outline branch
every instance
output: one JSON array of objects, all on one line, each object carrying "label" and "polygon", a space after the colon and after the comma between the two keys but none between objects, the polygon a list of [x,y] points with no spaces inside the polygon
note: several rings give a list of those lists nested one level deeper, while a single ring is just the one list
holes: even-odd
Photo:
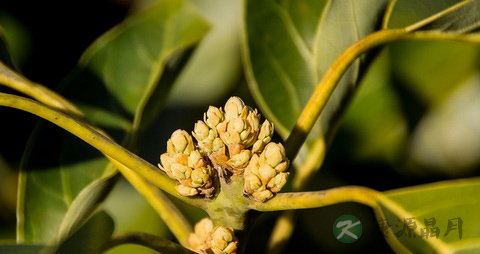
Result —
[{"label": "branch", "polygon": [[360,55],[373,48],[379,46],[395,41],[402,40],[436,40],[455,41],[475,43],[480,43],[480,35],[467,35],[456,33],[439,32],[435,31],[429,32],[410,32],[403,29],[397,29],[395,30],[383,30],[373,33],[354,43],[341,54],[329,68],[317,86],[297,121],[295,126],[291,133],[287,139],[285,145],[288,158],[293,161],[306,138],[328,101],[336,86],[344,73],[348,68]]},{"label": "branch", "polygon": [[151,182],[158,187],[170,194],[188,203],[201,207],[204,201],[202,200],[184,197],[179,195],[176,191],[174,181],[169,178],[159,171],[159,169],[129,151],[116,143],[107,137],[94,130],[82,122],[78,121],[63,113],[35,101],[18,96],[0,93],[0,106],[4,106],[14,108],[32,113],[51,122],[68,131],[88,143],[108,157],[110,160],[114,161],[139,174]]},{"label": "branch", "polygon": [[104,252],[110,249],[118,246],[124,244],[135,244],[144,246],[156,251],[160,253],[176,253],[193,254],[196,253],[177,244],[162,238],[155,235],[150,234],[141,232],[129,232],[131,233],[118,234],[113,236],[103,247],[102,252]]},{"label": "branch", "polygon": [[[135,188],[150,204],[156,211],[182,245],[187,247],[188,243],[188,236],[193,230],[190,224],[183,214],[178,209],[157,187],[153,186],[145,179],[116,161],[110,160],[115,166]],[[46,104],[47,105],[86,120],[83,113],[73,104],[53,91],[39,84],[32,82],[16,73],[0,62],[0,84],[3,84],[13,89],[21,92]],[[92,123],[84,122],[90,127],[112,140],[106,133],[95,127]]]},{"label": "branch", "polygon": [[316,208],[346,202],[356,202],[375,208],[377,207],[378,196],[381,194],[374,190],[365,187],[355,186],[348,186],[344,187],[340,187],[322,191],[304,192],[281,193],[272,199],[264,203],[256,202],[250,203],[250,208],[259,211],[267,211],[290,210],[301,209]]}]

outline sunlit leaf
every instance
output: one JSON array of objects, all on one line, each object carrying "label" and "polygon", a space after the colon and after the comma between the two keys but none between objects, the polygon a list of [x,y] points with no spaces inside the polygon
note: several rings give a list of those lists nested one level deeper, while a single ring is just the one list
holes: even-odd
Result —
[{"label": "sunlit leaf", "polygon": [[[414,253],[477,253],[480,240],[480,202],[477,197],[480,190],[480,178],[448,181],[390,191],[385,193],[385,197],[379,202],[381,211],[377,217],[386,239],[397,252],[405,252],[405,248]],[[438,229],[438,239],[433,232]],[[432,217],[436,221],[433,226]],[[428,229],[428,239],[426,234]]]},{"label": "sunlit leaf", "polygon": [[[180,69],[184,66],[184,58],[191,54],[184,52],[200,40],[208,30],[208,25],[193,6],[181,0],[162,1],[132,15],[123,22],[100,37],[84,54],[78,68],[65,81],[62,86],[63,95],[79,105],[90,120],[109,131],[112,136],[120,141],[137,133],[144,123],[152,120],[165,100],[166,95]],[[31,140],[29,148],[25,157],[20,187],[21,201],[19,208],[19,240],[30,242],[53,242],[61,240],[76,229],[104,198],[113,184],[109,179],[115,174],[115,170],[102,155],[87,145],[58,129],[49,125],[39,129]],[[148,112],[143,115],[146,106]],[[129,144],[135,143],[130,140]]]},{"label": "sunlit leaf", "polygon": [[224,96],[231,91],[232,87],[238,83],[242,73],[242,69],[240,49],[241,35],[240,23],[243,6],[243,0],[232,0],[228,1],[218,0],[190,0],[192,4],[196,5],[201,13],[211,23],[211,30],[199,44],[185,69],[179,77],[173,88],[169,100],[172,104],[193,105],[206,105],[211,104]]},{"label": "sunlit leaf", "polygon": [[[386,1],[295,1],[289,2],[268,0],[270,1],[247,1],[245,23],[245,29],[246,41],[245,45],[246,63],[249,84],[257,102],[268,118],[275,122],[276,128],[284,138],[289,133],[316,85],[331,64],[350,44],[375,31],[380,20],[386,5]],[[345,95],[354,87],[360,76],[360,68],[363,59],[356,62],[348,69],[321,116],[325,132],[328,130],[331,121],[341,107]],[[319,136],[318,129],[314,133]]]},{"label": "sunlit leaf", "polygon": [[391,2],[394,3],[385,15],[383,28],[404,28],[408,30],[414,30],[418,29],[427,30],[439,30],[461,32],[467,32],[472,31],[480,26],[480,0],[447,0],[443,1],[415,0],[399,0]]},{"label": "sunlit leaf", "polygon": [[[104,205],[105,209],[112,217],[115,221],[115,233],[118,234],[130,232],[143,232],[161,236],[167,238],[170,234],[166,225],[162,221],[159,216],[142,196],[125,181],[120,181],[106,200]],[[135,253],[140,254],[149,253],[147,254],[156,253],[152,250],[138,245],[122,245],[118,247],[110,249],[105,253],[112,254],[126,254]],[[125,200],[128,200],[128,209],[126,209]]]},{"label": "sunlit leaf", "polygon": [[426,19],[450,7],[463,1],[464,0],[447,0],[443,1],[415,0],[398,0],[391,2],[394,4],[391,8],[390,12],[387,13],[384,22],[384,28],[401,28],[409,26]]}]

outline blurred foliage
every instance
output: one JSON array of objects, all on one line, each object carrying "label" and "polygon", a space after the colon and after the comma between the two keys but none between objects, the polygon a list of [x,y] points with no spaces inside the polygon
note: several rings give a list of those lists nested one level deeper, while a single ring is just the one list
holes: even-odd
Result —
[{"label": "blurred foliage", "polygon": [[[77,67],[62,84],[61,92],[80,107],[93,122],[104,128],[120,142],[135,148],[141,157],[155,164],[165,148],[165,141],[173,130],[184,127],[188,132],[210,104],[221,105],[230,94],[241,95],[251,105],[258,104],[263,113],[275,123],[280,136],[286,137],[319,80],[336,57],[350,44],[381,27],[390,28],[417,26],[419,22],[447,9],[453,11],[422,28],[467,31],[478,29],[478,1],[397,0],[385,19],[387,1],[356,0],[344,1],[281,1],[143,0],[139,1],[99,1],[102,13],[117,8],[130,13],[125,21],[102,36],[87,49]],[[478,46],[457,42],[395,42],[360,58],[348,70],[322,115],[323,131],[317,126],[310,137],[322,135],[340,119],[340,129],[327,155],[326,164],[309,189],[320,189],[351,184],[386,190],[445,179],[480,175],[480,55]],[[82,235],[103,235],[86,225],[76,230],[94,209],[91,203],[100,204],[108,191],[113,188],[104,205],[103,222],[113,221],[101,227],[115,232],[144,231],[174,240],[165,225],[144,199],[123,180],[114,187],[108,180],[114,174],[101,154],[54,127],[46,126],[31,138],[37,145],[30,160],[38,163],[30,181],[23,181],[31,188],[25,197],[34,199],[32,212],[26,215],[43,233],[25,239],[43,243],[56,239],[61,222],[68,212],[63,202],[71,204],[81,192],[88,198],[76,205],[87,210],[72,221],[74,246],[91,246]],[[287,251],[347,253],[352,250],[369,250],[373,242],[379,252],[391,251],[376,228],[373,212],[362,205],[342,204],[335,206],[302,212],[292,240],[287,247]],[[443,229],[447,218],[459,216],[471,225],[475,224],[479,208],[472,195],[477,195],[477,178],[465,184],[447,183],[439,187],[425,186],[386,192],[389,200],[404,208],[412,216],[436,216]],[[0,5],[0,22],[8,47],[21,70],[41,80],[42,76],[32,70],[32,61],[39,72],[60,76],[44,80],[61,80],[63,75],[58,58],[39,57],[34,44],[41,38],[27,16],[21,20]],[[0,155],[0,234],[2,239],[14,239],[14,208],[18,158],[9,156],[5,162]],[[365,236],[357,244],[347,247],[334,240],[330,231],[333,220],[347,211],[364,221]],[[0,125],[2,146],[21,149],[32,128],[33,120],[22,121],[27,124],[17,128]],[[251,227],[262,233],[262,237],[249,237],[248,253],[262,251],[277,214],[269,214],[256,219]],[[60,54],[74,62],[80,57],[67,46],[88,32],[76,29],[74,38],[63,44]],[[203,211],[177,202],[192,223],[206,215]],[[121,246],[106,253],[153,253],[148,249],[136,246]],[[432,248],[419,240],[405,244],[415,250]],[[12,246],[0,245],[0,253],[13,253]],[[463,232],[472,239],[477,233],[475,226]],[[39,246],[24,246],[14,251],[35,251]],[[384,209],[385,215],[397,220],[398,214],[390,213],[391,206]],[[450,206],[441,204],[446,199],[459,201]],[[434,207],[422,214],[417,210],[424,206]],[[119,22],[118,15],[107,19],[112,24]],[[104,230],[104,241],[112,232]]]}]

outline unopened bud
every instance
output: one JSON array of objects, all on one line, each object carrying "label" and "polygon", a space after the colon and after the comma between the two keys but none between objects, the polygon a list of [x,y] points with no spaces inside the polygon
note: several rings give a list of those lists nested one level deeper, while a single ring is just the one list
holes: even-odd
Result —
[{"label": "unopened bud", "polygon": [[192,170],[193,169],[189,167],[181,164],[179,163],[174,162],[173,164],[172,162],[171,168],[172,174],[175,179],[180,181],[185,179],[190,178]]},{"label": "unopened bud", "polygon": [[274,193],[278,193],[286,183],[289,173],[284,172],[288,167],[289,162],[285,155],[285,150],[282,144],[269,143],[268,144],[260,155],[253,154],[249,163],[245,170],[244,178],[245,182],[244,187],[244,193],[249,195],[254,199],[261,202],[264,202],[273,197]]},{"label": "unopened bud", "polygon": [[194,251],[201,253],[205,253],[209,247],[207,246],[206,241],[213,231],[214,228],[212,220],[208,218],[204,218],[197,223],[194,228],[194,232],[190,234],[189,239],[188,238],[190,248]]},{"label": "unopened bud", "polygon": [[233,156],[228,160],[227,164],[231,167],[237,169],[242,169],[246,167],[250,159],[251,155],[250,150],[242,150],[241,152]]},{"label": "unopened bud", "polygon": [[175,187],[175,188],[180,195],[185,196],[194,196],[198,194],[198,191],[194,188],[190,187],[180,184],[176,186]]},{"label": "unopened bud", "polygon": [[286,184],[289,173],[288,172],[286,173],[281,173],[277,174],[274,178],[270,180],[267,186],[273,193],[279,192],[285,184]]},{"label": "unopened bud", "polygon": [[192,138],[186,131],[178,129],[174,132],[173,132],[171,137],[167,142],[167,152],[171,155],[177,153],[190,154],[191,150],[192,152],[194,148],[194,146]]},{"label": "unopened bud", "polygon": [[225,107],[225,117],[227,121],[232,120],[230,119],[238,118],[241,114],[244,109],[245,105],[244,103],[239,97],[233,96],[226,102]]},{"label": "unopened bud", "polygon": [[253,174],[246,171],[245,170],[244,181],[245,179],[244,188],[245,193],[250,194],[251,194],[257,191],[262,191],[262,183],[259,177],[258,177],[254,174]]},{"label": "unopened bud", "polygon": [[278,172],[284,172],[288,167],[288,160],[286,157],[285,153],[285,149],[281,143],[269,143],[265,148],[264,152],[262,153],[261,158],[263,160],[269,165],[274,168]]},{"label": "unopened bud", "polygon": [[210,128],[215,129],[216,129],[217,125],[224,121],[224,114],[221,109],[211,106],[210,106],[204,116],[204,120],[205,122]]},{"label": "unopened bud", "polygon": [[255,153],[261,153],[266,145],[270,142],[274,132],[274,125],[267,120],[265,120],[262,125],[256,142],[254,144],[252,148],[252,152]]},{"label": "unopened bud", "polygon": [[269,190],[263,190],[265,191],[255,192],[252,195],[252,197],[256,200],[262,202],[264,202],[272,198],[273,197],[273,193]]},{"label": "unopened bud", "polygon": [[232,229],[220,226],[217,226],[213,231],[210,238],[209,243],[211,250],[216,254],[220,254],[235,253],[235,252],[237,248],[238,241],[234,235],[234,231]]}]

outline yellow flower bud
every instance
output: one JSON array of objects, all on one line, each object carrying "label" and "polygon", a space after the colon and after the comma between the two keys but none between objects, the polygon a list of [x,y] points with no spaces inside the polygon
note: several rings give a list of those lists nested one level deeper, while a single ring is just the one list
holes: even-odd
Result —
[{"label": "yellow flower bud", "polygon": [[198,191],[194,188],[190,187],[180,184],[179,184],[175,186],[175,188],[180,195],[185,196],[194,196],[198,194]]},{"label": "yellow flower bud", "polygon": [[174,162],[173,164],[172,162],[171,168],[172,174],[174,178],[175,179],[181,181],[179,180],[184,180],[191,177],[192,168],[189,167],[181,164],[179,163]]},{"label": "yellow flower bud", "polygon": [[194,146],[192,138],[186,131],[179,129],[172,133],[172,137],[168,140],[167,145],[167,152],[171,155],[176,153],[180,153],[189,154],[194,148]]},{"label": "yellow flower bud", "polygon": [[231,167],[235,169],[242,169],[246,167],[250,159],[251,155],[250,150],[242,150],[240,153],[233,156],[227,161],[227,164]]},{"label": "yellow flower bud", "polygon": [[270,180],[267,186],[273,193],[279,192],[284,185],[286,184],[289,173],[278,173],[274,178]]},{"label": "yellow flower bud", "polygon": [[252,148],[252,152],[255,153],[261,153],[266,145],[270,142],[274,132],[274,125],[267,120],[265,120],[262,125],[256,142],[254,144]]},{"label": "yellow flower bud", "polygon": [[225,118],[228,122],[229,121],[232,119],[237,118],[241,115],[243,110],[244,110],[245,105],[244,103],[239,97],[233,96],[226,102],[225,107]]},{"label": "yellow flower bud", "polygon": [[256,200],[262,202],[264,202],[272,198],[273,197],[273,193],[269,190],[263,190],[265,191],[255,192],[252,195],[252,197]]},{"label": "yellow flower bud", "polygon": [[212,251],[216,254],[235,253],[237,246],[238,242],[235,236],[234,237],[234,232],[232,229],[220,226],[219,226],[214,229],[208,242],[210,247]]},{"label": "yellow flower bud", "polygon": [[288,167],[289,162],[285,155],[285,150],[282,144],[269,143],[264,149],[260,156],[253,154],[248,165],[245,170],[244,177],[245,182],[244,185],[244,193],[249,194],[254,199],[261,202],[264,202],[273,197],[274,193],[278,193],[286,183],[289,173],[284,172]]},{"label": "yellow flower bud", "polygon": [[245,179],[244,188],[245,193],[250,194],[254,193],[256,191],[262,191],[262,183],[259,177],[256,176],[256,175],[246,171],[245,170],[244,181]]},{"label": "yellow flower bud", "polygon": [[211,106],[210,106],[207,111],[204,115],[204,120],[205,122],[210,128],[215,129],[217,128],[217,125],[224,121],[224,114],[222,110],[218,108]]}]

